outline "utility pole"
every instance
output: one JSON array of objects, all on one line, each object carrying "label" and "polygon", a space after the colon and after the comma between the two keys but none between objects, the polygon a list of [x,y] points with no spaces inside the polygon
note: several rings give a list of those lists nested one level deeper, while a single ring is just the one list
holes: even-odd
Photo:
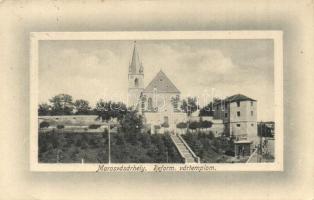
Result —
[{"label": "utility pole", "polygon": [[59,149],[57,149],[57,153],[56,158],[57,163],[59,163]]},{"label": "utility pole", "polygon": [[111,155],[110,149],[111,145],[110,144],[110,126],[109,124],[108,133],[108,143],[109,157],[109,164],[111,164],[111,156],[110,153]]},{"label": "utility pole", "polygon": [[261,120],[260,125],[260,129],[259,127],[260,131],[260,137],[259,152],[259,162],[263,161],[262,160],[262,142],[263,128],[263,123]]}]

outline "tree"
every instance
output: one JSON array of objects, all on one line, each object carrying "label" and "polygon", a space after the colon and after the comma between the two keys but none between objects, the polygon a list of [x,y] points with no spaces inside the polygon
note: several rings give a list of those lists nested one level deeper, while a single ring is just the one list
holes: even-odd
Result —
[{"label": "tree", "polygon": [[50,106],[46,103],[41,103],[43,104],[39,104],[38,109],[38,114],[39,116],[43,116],[50,115],[51,114],[50,109],[51,111],[51,106]]},{"label": "tree", "polygon": [[120,102],[115,102],[109,101],[107,102],[101,99],[96,103],[96,107],[95,109],[97,113],[98,116],[102,118],[102,120],[109,120],[112,118],[116,118],[120,121],[127,112],[127,108],[126,105]]},{"label": "tree", "polygon": [[167,122],[165,122],[161,124],[161,127],[165,128],[169,128],[169,123]]},{"label": "tree", "polygon": [[119,122],[120,122],[121,130],[125,135],[126,136],[126,140],[132,144],[132,145],[137,144],[139,135],[141,132],[142,127],[143,129],[143,121],[141,116],[137,114],[137,111],[131,110],[129,111],[126,112],[126,113]]},{"label": "tree", "polygon": [[190,129],[195,130],[198,128],[199,128],[199,122],[195,121],[192,121],[189,126]]},{"label": "tree", "polygon": [[81,99],[77,100],[76,100],[73,105],[74,105],[76,112],[74,113],[78,115],[82,114],[85,115],[90,113],[91,109],[89,105],[89,102],[85,100]]},{"label": "tree", "polygon": [[188,97],[187,101],[185,98],[182,102],[181,109],[189,116],[198,109],[197,102],[197,101],[196,97]]},{"label": "tree", "polygon": [[181,122],[177,124],[176,127],[182,130],[187,128],[187,124],[183,122]]},{"label": "tree", "polygon": [[[268,126],[267,127],[267,122],[261,122],[257,124],[257,126],[258,134],[257,134],[260,138],[260,136],[265,137],[272,137],[273,139],[274,135],[273,133],[273,129],[270,125]],[[275,125],[273,123],[269,123],[273,126]]]},{"label": "tree", "polygon": [[52,111],[51,109],[52,115],[71,115],[73,110],[73,107],[72,96],[71,96],[67,94],[60,94],[53,97],[53,98],[49,100],[52,104]]},{"label": "tree", "polygon": [[46,121],[44,121],[40,123],[39,127],[42,128],[47,128],[51,125]]},{"label": "tree", "polygon": [[173,107],[173,109],[175,112],[179,110],[179,103],[180,99],[179,95],[176,96],[171,98],[171,102]]},{"label": "tree", "polygon": [[[197,102],[197,101],[196,97],[188,97],[188,99],[187,100],[183,100],[182,102],[181,109],[182,110],[186,113],[189,118],[191,114],[192,113],[198,109]],[[187,125],[187,131],[189,131],[189,126],[190,120],[188,120]]]},{"label": "tree", "polygon": [[204,129],[211,128],[212,124],[212,122],[210,121],[204,120],[206,121],[200,121],[200,128],[206,128]]},{"label": "tree", "polygon": [[212,102],[209,103],[209,104],[204,107],[200,109],[199,115],[200,117],[203,116],[213,116],[214,113],[213,110]]}]

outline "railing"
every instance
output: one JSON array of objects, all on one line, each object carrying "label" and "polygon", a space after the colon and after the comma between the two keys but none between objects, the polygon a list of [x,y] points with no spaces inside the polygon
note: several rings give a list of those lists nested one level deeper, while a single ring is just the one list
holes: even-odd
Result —
[{"label": "railing", "polygon": [[252,154],[250,156],[246,162],[247,163],[249,163],[253,157],[253,155],[254,157],[256,153],[257,155],[257,152],[258,148],[256,148]]},{"label": "railing", "polygon": [[176,148],[181,156],[183,160],[184,164],[185,162],[186,161],[184,156],[180,149],[176,143],[173,137],[175,136],[171,135],[170,137],[172,141],[176,147]]},{"label": "railing", "polygon": [[187,148],[192,155],[195,160],[196,158],[196,162],[199,163],[200,163],[200,159],[193,151],[185,141],[180,135],[177,135],[182,142]]}]

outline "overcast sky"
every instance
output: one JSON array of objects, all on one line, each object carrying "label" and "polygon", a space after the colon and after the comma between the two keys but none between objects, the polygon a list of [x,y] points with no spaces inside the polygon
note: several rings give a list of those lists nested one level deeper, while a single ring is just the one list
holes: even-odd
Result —
[{"label": "overcast sky", "polygon": [[[225,97],[240,93],[250,97],[258,101],[258,120],[274,120],[274,73],[273,44],[272,40],[171,40],[167,41],[137,41],[137,46],[140,58],[143,64],[145,76],[144,81],[146,87],[159,70],[163,70],[181,92],[181,96],[197,96],[202,97],[207,90],[209,94],[214,87],[215,96]],[[100,98],[110,100],[125,101],[127,93],[127,84],[128,66],[130,62],[133,48],[133,41],[40,41],[39,46],[39,103],[47,102],[52,96],[62,93],[66,93],[72,95],[74,99],[87,99],[93,107]]]}]

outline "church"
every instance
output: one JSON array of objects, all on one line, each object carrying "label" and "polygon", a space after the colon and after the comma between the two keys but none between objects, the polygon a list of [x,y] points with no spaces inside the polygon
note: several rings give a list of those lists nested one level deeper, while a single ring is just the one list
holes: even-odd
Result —
[{"label": "church", "polygon": [[136,45],[135,41],[131,61],[129,66],[128,77],[128,105],[132,107],[137,110],[143,116],[146,126],[150,127],[152,132],[155,133],[160,131],[169,130],[175,130],[177,122],[178,123],[186,120],[186,114],[180,110],[180,96],[181,92],[167,76],[162,70],[159,71],[147,86],[145,86],[144,81],[144,68],[142,63],[139,57],[139,54]]}]

